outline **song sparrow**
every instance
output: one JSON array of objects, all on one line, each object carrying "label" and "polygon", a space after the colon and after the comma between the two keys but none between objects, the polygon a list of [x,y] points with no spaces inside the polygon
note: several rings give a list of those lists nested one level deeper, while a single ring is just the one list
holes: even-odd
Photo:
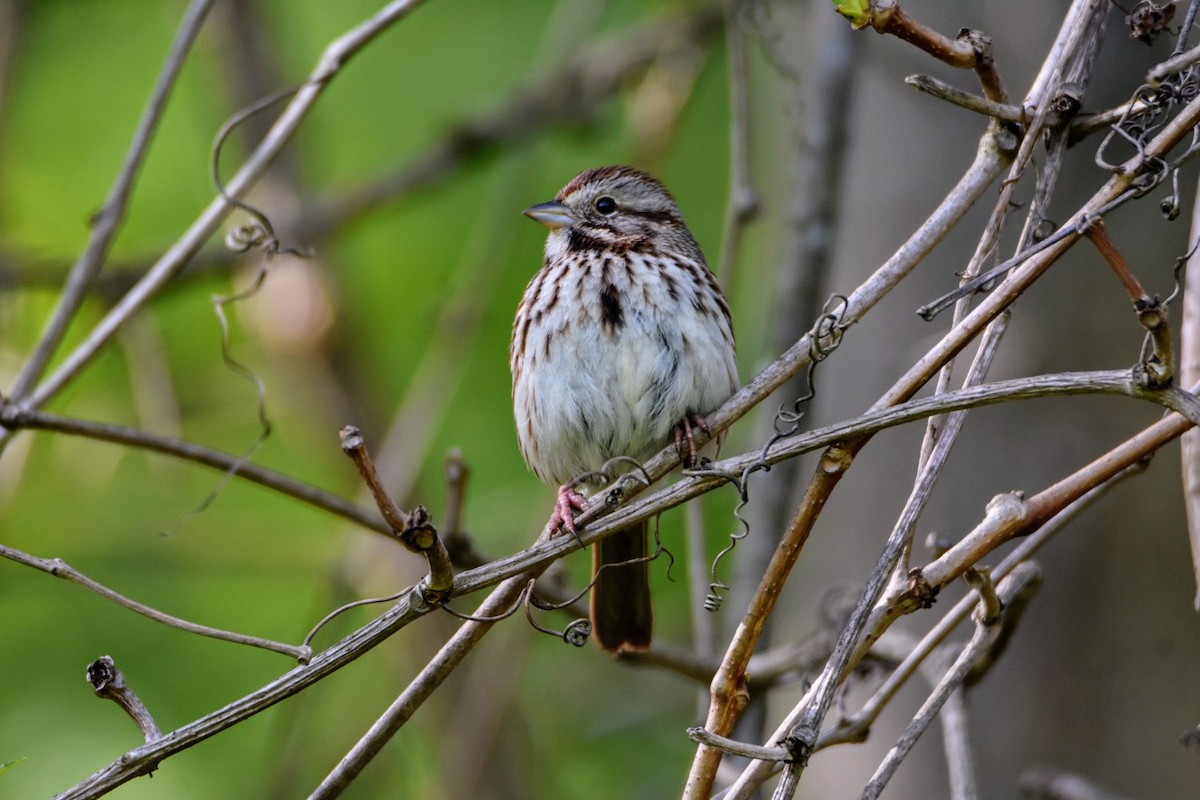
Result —
[{"label": "song sparrow", "polygon": [[[561,487],[550,526],[574,531],[574,512],[585,507],[584,494],[600,485],[596,478],[575,480],[621,455],[642,462],[682,434],[690,441],[693,423],[699,423],[738,388],[730,309],[669,191],[653,177],[629,167],[612,166],[584,171],[565,186],[555,200],[531,207],[523,213],[549,228],[544,265],[527,286],[515,319],[510,352],[517,431],[524,459],[542,481]],[[611,653],[649,646],[652,617],[646,561],[645,522],[607,537],[594,548],[593,565],[597,573],[592,595],[591,613],[596,640]]]}]

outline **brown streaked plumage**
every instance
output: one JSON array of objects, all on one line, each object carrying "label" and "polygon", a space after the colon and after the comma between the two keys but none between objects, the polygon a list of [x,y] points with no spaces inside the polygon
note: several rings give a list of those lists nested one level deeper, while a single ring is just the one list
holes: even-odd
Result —
[{"label": "brown streaked plumage", "polygon": [[[525,213],[549,228],[543,267],[528,284],[514,323],[510,354],[518,437],[525,460],[542,481],[561,487],[551,524],[574,530],[573,513],[584,506],[582,494],[597,487],[575,479],[622,455],[642,462],[672,441],[674,430],[710,413],[738,388],[730,309],[671,195],[657,179],[630,167],[612,166],[585,171],[569,182],[553,201],[529,208]],[[649,646],[652,618],[646,561],[646,527],[644,523],[608,537],[594,548],[594,568],[599,572],[592,594],[592,616],[596,640],[612,653]]]}]

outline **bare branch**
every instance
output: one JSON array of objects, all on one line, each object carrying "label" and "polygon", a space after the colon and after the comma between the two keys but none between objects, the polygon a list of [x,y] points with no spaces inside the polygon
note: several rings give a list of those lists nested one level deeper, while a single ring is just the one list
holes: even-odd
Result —
[{"label": "bare branch", "polygon": [[710,733],[702,727],[692,727],[687,730],[689,738],[698,743],[719,749],[724,752],[749,758],[767,761],[783,762],[790,759],[791,755],[785,747],[765,747],[737,741]]},{"label": "bare branch", "polygon": [[859,16],[851,18],[856,27],[872,26],[877,32],[896,36],[952,67],[975,70],[989,99],[1002,103],[1007,102],[1007,96],[994,64],[990,39],[974,31],[962,30],[955,39],[948,38],[917,21],[902,10],[897,0],[870,0]]},{"label": "bare branch", "polygon": [[389,535],[391,530],[380,517],[339,496],[276,471],[252,463],[243,458],[184,440],[160,436],[122,425],[78,419],[41,411],[23,410],[0,400],[0,426],[10,431],[25,428],[58,432],[156,452],[206,466],[259,484],[346,519],[372,531]]},{"label": "bare branch", "polygon": [[56,800],[84,800],[99,797],[156,767],[161,761],[259,713],[315,683],[359,657],[385,640],[397,630],[431,610],[411,593],[382,615],[329,648],[315,655],[310,663],[296,668],[258,690],[230,704],[143,746],[128,752],[84,781],[56,796]]},{"label": "bare branch", "polygon": [[22,401],[43,373],[106,259],[112,242],[124,221],[126,209],[142,164],[180,71],[213,4],[213,0],[195,0],[189,5],[120,171],[104,205],[93,221],[92,235],[85,250],[71,269],[57,307],[33,354],[24,366],[11,393],[16,400]]},{"label": "bare branch", "polygon": [[1025,800],[1126,800],[1126,798],[1111,793],[1081,776],[1060,770],[1042,768],[1026,770],[1019,779],[1018,785]]},{"label": "bare branch", "polygon": [[[1183,291],[1180,330],[1179,381],[1186,386],[1200,384],[1200,257],[1193,251],[1188,261],[1183,278]],[[1197,588],[1193,606],[1200,611],[1200,431],[1188,431],[1181,439],[1181,472],[1183,488],[1183,499],[1187,522],[1194,575]],[[1193,195],[1193,208],[1189,241],[1200,240],[1200,203],[1195,202],[1195,198],[1200,197],[1200,185]]]},{"label": "bare branch", "polygon": [[[526,573],[507,579],[478,607],[472,619],[466,622],[436,655],[312,793],[308,800],[330,800],[339,796],[434,691],[492,627],[494,618],[500,618],[517,602],[529,585],[545,569],[542,564]],[[538,543],[549,540],[550,532],[545,532]]]},{"label": "bare branch", "polygon": [[296,646],[201,625],[165,613],[131,599],[99,583],[60,559],[45,559],[37,557],[0,543],[0,556],[77,584],[115,603],[158,622],[192,633],[212,638],[269,650],[291,656],[303,664],[311,654],[310,648]]},{"label": "bare branch", "polygon": [[[117,667],[111,656],[105,655],[88,665],[86,676],[98,697],[112,700],[132,718],[148,743],[162,737],[161,731],[145,705],[134,691],[128,686],[123,672]],[[148,767],[147,774],[155,768]]]},{"label": "bare branch", "polygon": [[[1000,634],[1001,626],[981,618],[977,623],[975,633],[953,665],[934,689],[898,741],[881,764],[860,796],[861,800],[876,800],[912,747],[932,721],[952,692],[960,686],[976,663],[987,651],[993,642]],[[1001,602],[1005,602],[1005,598],[1024,591],[1027,584],[1040,581],[1040,571],[1033,564],[1026,564],[1016,570],[1000,584],[999,590]]]},{"label": "bare branch", "polygon": [[[335,40],[326,48],[308,79],[298,91],[261,143],[226,184],[225,192],[217,196],[188,229],[105,316],[54,372],[21,402],[24,409],[36,409],[55,396],[97,356],[119,329],[179,272],[212,234],[233,208],[233,201],[240,199],[258,180],[308,115],[327,86],[355,54],[387,29],[421,4],[421,0],[393,0],[374,15]],[[8,438],[8,431],[0,431],[0,445]]]},{"label": "bare branch", "polygon": [[360,431],[355,426],[345,426],[340,433],[343,451],[352,459],[375,501],[382,515],[391,528],[391,534],[410,551],[425,556],[430,570],[426,588],[433,593],[440,594],[448,590],[453,582],[453,571],[447,550],[424,507],[419,505],[412,513],[403,513],[382,484]]},{"label": "bare branch", "polygon": [[1017,106],[1000,103],[962,91],[934,77],[918,74],[905,77],[905,83],[920,91],[977,113],[1003,121],[1023,124],[1027,121],[1024,110]]},{"label": "bare branch", "polygon": [[[915,672],[920,665],[977,606],[977,599],[972,595],[968,595],[957,602],[913,648],[855,715],[822,734],[817,746],[818,750],[837,743],[862,741],[882,710],[899,689]],[[1142,471],[1138,466],[1118,474],[1066,508],[1036,532],[1020,542],[1006,558],[992,570],[993,578],[1003,578],[1034,555],[1044,544],[1059,533],[1082,512],[1119,482]]]}]

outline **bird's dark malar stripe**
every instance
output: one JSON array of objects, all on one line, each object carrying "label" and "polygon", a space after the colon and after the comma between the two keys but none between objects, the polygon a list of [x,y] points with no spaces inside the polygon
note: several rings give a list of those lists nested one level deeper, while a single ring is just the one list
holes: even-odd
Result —
[{"label": "bird's dark malar stripe", "polygon": [[567,250],[572,253],[587,252],[604,252],[611,249],[611,244],[589,235],[576,226],[568,228],[568,239]]}]

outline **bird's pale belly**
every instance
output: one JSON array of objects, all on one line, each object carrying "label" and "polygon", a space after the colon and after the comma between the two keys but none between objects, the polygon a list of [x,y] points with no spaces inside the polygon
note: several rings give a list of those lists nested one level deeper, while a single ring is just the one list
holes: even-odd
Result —
[{"label": "bird's pale belly", "polygon": [[689,413],[708,414],[734,391],[723,343],[703,337],[686,337],[687,320],[668,320],[637,320],[615,334],[595,324],[586,336],[556,338],[536,363],[528,364],[530,384],[542,387],[536,400],[537,418],[531,421],[541,459],[530,459],[541,476],[562,484],[586,472],[597,471],[613,457],[624,456],[643,461],[671,442],[673,427]]}]

